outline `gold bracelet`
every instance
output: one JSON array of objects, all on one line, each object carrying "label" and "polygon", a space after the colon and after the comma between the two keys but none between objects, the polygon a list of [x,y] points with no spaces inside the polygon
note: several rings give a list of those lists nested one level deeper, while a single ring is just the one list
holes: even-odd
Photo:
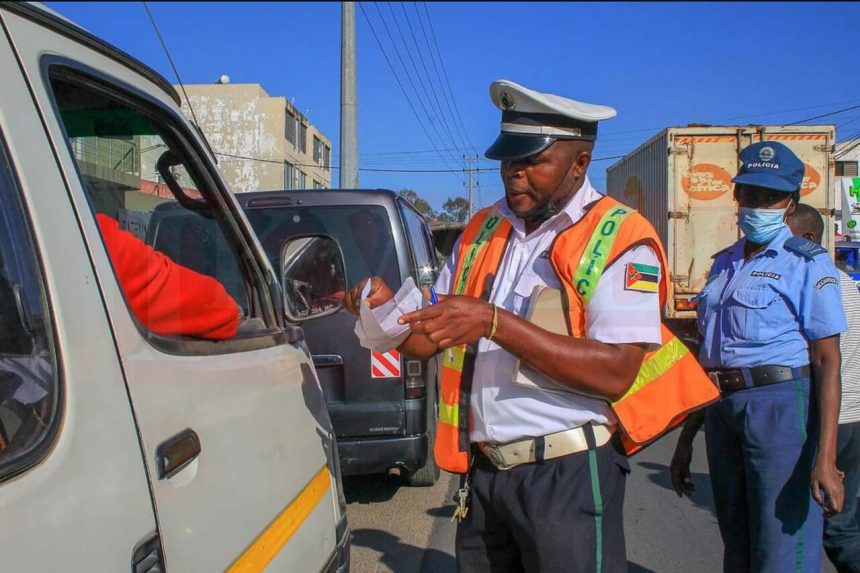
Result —
[{"label": "gold bracelet", "polygon": [[493,309],[493,313],[490,332],[488,336],[487,335],[487,340],[492,340],[496,332],[498,325],[498,314],[497,310],[498,310],[497,306],[491,303]]}]

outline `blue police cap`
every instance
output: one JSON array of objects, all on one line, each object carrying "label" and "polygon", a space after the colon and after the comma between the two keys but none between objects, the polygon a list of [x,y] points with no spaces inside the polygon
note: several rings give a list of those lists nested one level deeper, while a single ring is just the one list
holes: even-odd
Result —
[{"label": "blue police cap", "polygon": [[787,147],[781,143],[773,141],[764,141],[750,145],[741,151],[739,158],[742,163],[736,176],[732,180],[732,183],[761,187],[783,192],[792,192],[799,191],[802,184],[805,170],[804,163]]}]

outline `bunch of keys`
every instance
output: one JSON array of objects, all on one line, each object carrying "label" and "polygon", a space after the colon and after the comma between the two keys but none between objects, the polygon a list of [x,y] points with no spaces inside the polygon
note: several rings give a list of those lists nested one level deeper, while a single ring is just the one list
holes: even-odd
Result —
[{"label": "bunch of keys", "polygon": [[464,483],[464,487],[460,488],[455,495],[455,501],[457,502],[457,506],[451,519],[452,522],[456,520],[461,523],[466,517],[469,511],[468,500],[470,492],[470,486],[469,486],[468,480]]},{"label": "bunch of keys", "polygon": [[475,462],[475,457],[472,456],[469,464],[469,468],[466,474],[461,488],[457,492],[454,497],[457,504],[455,511],[451,519],[452,523],[456,519],[458,523],[463,521],[467,516],[469,509],[469,503],[468,499],[470,494],[472,474]]}]

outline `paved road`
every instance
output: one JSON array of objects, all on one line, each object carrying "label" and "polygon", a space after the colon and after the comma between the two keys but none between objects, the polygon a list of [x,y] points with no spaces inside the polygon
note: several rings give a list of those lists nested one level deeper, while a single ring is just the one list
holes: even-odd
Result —
[{"label": "paved road", "polygon": [[[667,469],[676,438],[672,434],[631,459],[632,473],[628,480],[625,514],[629,568],[630,573],[720,573],[722,546],[714,514],[704,455],[703,433],[697,439],[692,469],[696,491],[692,499],[678,499],[672,490]],[[450,520],[454,508],[452,498],[456,485],[456,479],[445,474],[433,488],[412,488],[402,486],[398,481],[378,476],[345,479],[350,525],[353,532],[352,573],[452,573],[455,569],[453,553],[455,527]],[[822,565],[822,573],[833,573],[835,569],[827,562]]]}]

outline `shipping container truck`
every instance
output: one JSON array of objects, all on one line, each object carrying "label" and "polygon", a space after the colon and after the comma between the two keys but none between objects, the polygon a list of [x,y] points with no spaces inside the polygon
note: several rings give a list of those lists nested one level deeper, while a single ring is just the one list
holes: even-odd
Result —
[{"label": "shipping container truck", "polygon": [[835,127],[831,125],[801,126],[691,126],[666,128],[607,169],[607,191],[609,195],[636,209],[653,224],[666,249],[670,275],[670,289],[666,312],[667,325],[685,339],[692,340],[696,337],[694,297],[705,284],[714,254],[736,241],[741,236],[737,226],[737,205],[733,198],[732,177],[738,172],[738,152],[749,145],[764,140],[779,141],[792,149],[805,164],[806,170],[801,191],[801,201],[817,208],[825,219],[823,245],[832,255],[834,251],[835,198],[833,149],[835,141]]}]

